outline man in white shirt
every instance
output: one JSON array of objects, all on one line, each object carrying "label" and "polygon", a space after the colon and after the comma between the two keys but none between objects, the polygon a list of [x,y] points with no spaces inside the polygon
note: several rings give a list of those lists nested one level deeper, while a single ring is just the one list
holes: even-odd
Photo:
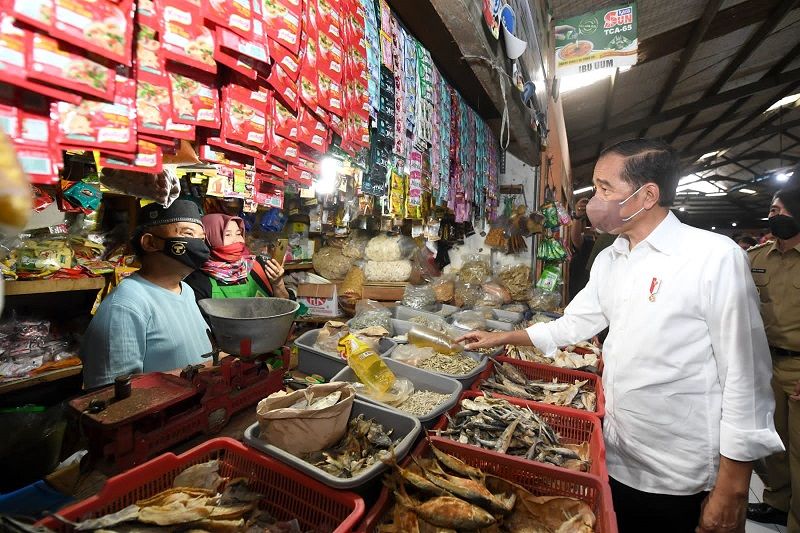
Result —
[{"label": "man in white shirt", "polygon": [[596,191],[586,210],[595,229],[619,235],[612,245],[600,253],[592,267],[589,282],[565,310],[564,318],[516,332],[472,332],[459,339],[470,341],[469,349],[507,344],[534,345],[550,355],[560,346],[590,338],[608,326],[610,331],[604,345],[606,412],[603,428],[615,507],[621,533],[662,531],[671,533],[743,531],[753,461],[783,449],[773,423],[774,402],[769,384],[771,372],[769,352],[746,254],[729,238],[682,224],[670,211],[679,177],[679,162],[673,149],[661,141],[637,139],[619,143],[605,150],[596,164],[593,179]]}]

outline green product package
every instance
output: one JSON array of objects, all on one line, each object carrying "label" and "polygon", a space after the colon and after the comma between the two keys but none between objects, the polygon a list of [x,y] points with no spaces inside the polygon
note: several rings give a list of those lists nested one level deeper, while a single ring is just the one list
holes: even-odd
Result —
[{"label": "green product package", "polygon": [[552,292],[558,287],[562,280],[561,268],[557,265],[548,265],[543,268],[541,275],[535,287],[543,290]]}]

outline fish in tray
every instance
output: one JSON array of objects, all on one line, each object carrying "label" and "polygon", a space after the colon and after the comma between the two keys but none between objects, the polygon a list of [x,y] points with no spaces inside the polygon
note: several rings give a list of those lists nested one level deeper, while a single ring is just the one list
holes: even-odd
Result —
[{"label": "fish in tray", "polygon": [[[508,345],[507,353],[510,358],[550,365],[555,367],[585,371],[594,373],[598,373],[599,359],[599,349],[586,343],[578,343],[578,345],[566,347],[564,350],[558,350],[553,358],[544,355],[538,348],[531,346],[520,346]],[[585,347],[583,346],[591,346],[591,348]]]},{"label": "fish in tray", "polygon": [[572,383],[528,379],[520,370],[510,363],[494,364],[494,374],[480,384],[481,390],[523,399],[535,401],[557,406],[568,407],[592,412],[596,411],[596,394],[591,388],[590,380],[576,380]]},{"label": "fish in tray", "polygon": [[580,500],[567,497],[537,497],[518,485],[501,478],[487,474],[432,446],[432,458],[416,458],[404,468],[392,462],[392,472],[386,475],[384,482],[393,493],[395,501],[379,527],[381,533],[411,533],[463,531],[506,532],[539,532],[592,533],[596,519],[588,504]]},{"label": "fish in tray", "polygon": [[391,437],[392,430],[386,431],[381,424],[371,419],[365,419],[363,414],[359,414],[356,418],[350,419],[346,435],[334,446],[322,451],[310,453],[303,457],[304,460],[334,476],[342,478],[351,478],[364,469],[390,456],[394,447],[398,444],[400,439],[394,440]]},{"label": "fish in tray", "polygon": [[453,416],[447,415],[449,425],[443,430],[436,430],[436,435],[498,452],[544,463],[548,463],[574,470],[588,472],[591,464],[588,443],[574,444],[564,444],[558,433],[541,417],[529,408],[517,406],[503,399],[495,398],[486,395],[472,399],[466,398],[461,401],[461,410]]}]

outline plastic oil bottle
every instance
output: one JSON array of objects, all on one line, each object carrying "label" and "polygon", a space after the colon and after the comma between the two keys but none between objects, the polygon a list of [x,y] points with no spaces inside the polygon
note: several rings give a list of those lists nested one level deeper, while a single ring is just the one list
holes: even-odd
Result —
[{"label": "plastic oil bottle", "polygon": [[428,347],[433,349],[437,352],[447,355],[454,355],[462,352],[465,348],[457,343],[448,335],[420,325],[415,325],[409,331],[407,335],[408,342],[419,347]]},{"label": "plastic oil bottle", "polygon": [[338,345],[339,354],[346,359],[348,364],[362,383],[368,387],[382,394],[386,393],[394,386],[396,377],[376,352],[367,344],[352,334],[348,334],[340,339]]}]

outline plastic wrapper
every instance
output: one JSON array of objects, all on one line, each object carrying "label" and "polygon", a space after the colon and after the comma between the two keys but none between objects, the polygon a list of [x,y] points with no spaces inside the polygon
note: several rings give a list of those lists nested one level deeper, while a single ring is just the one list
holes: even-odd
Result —
[{"label": "plastic wrapper", "polygon": [[363,259],[367,245],[371,238],[365,232],[357,231],[353,231],[345,241],[342,250],[343,255],[355,259]]},{"label": "plastic wrapper", "polygon": [[539,289],[552,292],[557,290],[557,288],[562,284],[562,276],[560,267],[557,265],[546,265],[543,269],[539,279],[536,284],[536,288]]},{"label": "plastic wrapper", "polygon": [[413,383],[406,378],[397,378],[392,388],[384,393],[382,393],[359,382],[352,383],[357,394],[361,394],[368,397],[373,400],[393,406],[399,405],[406,401],[415,391]]},{"label": "plastic wrapper", "polygon": [[481,284],[491,273],[491,267],[487,256],[477,254],[473,254],[466,258],[463,263],[459,273],[459,278],[463,283],[470,284]]},{"label": "plastic wrapper", "polygon": [[371,261],[366,262],[365,271],[365,276],[368,281],[397,282],[407,281],[410,277],[412,272],[412,266],[411,262],[407,260],[385,261]]},{"label": "plastic wrapper", "polygon": [[502,284],[510,293],[513,300],[520,301],[527,299],[528,292],[532,285],[531,274],[531,267],[527,264],[517,264],[515,265],[507,265],[502,268],[498,276],[499,280]]},{"label": "plastic wrapper", "polygon": [[314,348],[326,353],[334,354],[338,354],[338,343],[341,338],[350,332],[348,325],[342,322],[334,321],[327,321],[318,334]]},{"label": "plastic wrapper", "polygon": [[432,357],[437,353],[433,348],[427,347],[419,347],[411,344],[399,345],[392,351],[391,358],[398,361],[414,366],[416,366],[423,361]]},{"label": "plastic wrapper", "polygon": [[452,301],[454,297],[455,287],[455,282],[453,277],[449,276],[443,276],[433,280],[431,283],[431,287],[434,293],[435,299],[437,302],[448,303]]},{"label": "plastic wrapper", "polygon": [[168,207],[180,194],[180,182],[175,172],[165,167],[161,173],[155,174],[114,169],[104,169],[101,174],[100,180],[103,185],[114,191],[154,201]]},{"label": "plastic wrapper", "polygon": [[481,312],[471,310],[456,312],[452,317],[451,322],[453,326],[461,329],[470,331],[475,330],[486,330],[487,328],[486,318]]},{"label": "plastic wrapper", "polygon": [[510,291],[498,282],[496,281],[490,281],[492,282],[487,282],[482,285],[482,295],[477,305],[496,308],[506,303],[510,303],[512,299]]},{"label": "plastic wrapper", "polygon": [[457,307],[468,308],[474,307],[481,297],[481,288],[479,284],[472,284],[457,282],[455,286],[454,297],[454,303]]},{"label": "plastic wrapper", "polygon": [[408,343],[420,347],[429,347],[441,354],[452,355],[463,352],[464,347],[454,341],[456,340],[446,332],[439,332],[423,326],[416,325],[411,328],[407,334]]},{"label": "plastic wrapper", "polygon": [[549,291],[540,289],[532,289],[529,301],[529,304],[532,309],[543,311],[548,311],[552,312],[558,310],[561,303],[561,295],[559,291]]},{"label": "plastic wrapper", "polygon": [[378,326],[383,328],[391,335],[393,331],[391,311],[377,302],[372,300],[361,300],[356,306],[356,315],[350,322],[350,326],[352,330],[361,330],[369,327]]},{"label": "plastic wrapper", "polygon": [[435,294],[431,286],[427,284],[417,286],[408,284],[405,288],[402,303],[402,304],[413,309],[425,310],[430,309],[435,305],[436,301]]},{"label": "plastic wrapper", "polygon": [[382,234],[370,239],[366,246],[365,252],[366,257],[372,261],[382,262],[397,261],[405,259],[410,259],[416,251],[417,247],[413,240],[408,237],[399,235],[395,236],[385,235]]},{"label": "plastic wrapper", "polygon": [[352,264],[352,259],[343,255],[341,249],[327,246],[315,252],[312,258],[312,263],[315,271],[320,275],[330,280],[336,280],[343,279],[349,270]]},{"label": "plastic wrapper", "polygon": [[348,272],[339,288],[339,299],[347,301],[344,303],[355,305],[356,302],[361,299],[363,291],[363,286],[365,282],[365,277],[362,265],[361,266],[360,262],[352,266]]},{"label": "plastic wrapper", "polygon": [[20,231],[26,224],[31,212],[31,195],[28,180],[19,163],[14,149],[6,136],[0,131],[0,233],[6,230]]},{"label": "plastic wrapper", "polygon": [[437,317],[432,317],[424,315],[411,317],[408,321],[414,324],[420,325],[441,333],[447,333],[449,330],[449,326],[443,318]]}]

